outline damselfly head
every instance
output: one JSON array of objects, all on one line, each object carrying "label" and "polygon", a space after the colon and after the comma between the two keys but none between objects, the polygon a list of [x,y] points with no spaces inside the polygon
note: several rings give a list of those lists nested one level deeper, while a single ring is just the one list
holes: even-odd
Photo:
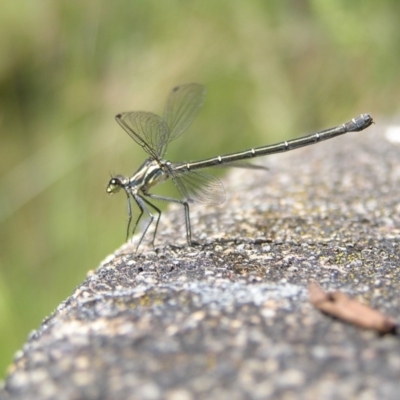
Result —
[{"label": "damselfly head", "polygon": [[128,178],[118,175],[116,176],[111,178],[109,182],[107,187],[106,192],[110,194],[116,193],[123,187],[124,187],[128,180],[126,179]]}]

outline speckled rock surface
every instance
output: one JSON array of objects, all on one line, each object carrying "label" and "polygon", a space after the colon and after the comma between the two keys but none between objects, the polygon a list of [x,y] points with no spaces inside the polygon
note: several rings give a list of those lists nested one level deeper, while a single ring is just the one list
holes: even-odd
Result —
[{"label": "speckled rock surface", "polygon": [[0,395],[0,399],[230,399],[260,399],[271,398],[294,399],[398,399],[400,391],[400,339],[393,335],[382,336],[351,326],[321,314],[308,302],[307,285],[313,278],[326,290],[340,290],[376,308],[400,322],[400,257],[399,252],[400,218],[400,146],[395,129],[378,124],[361,133],[355,133],[294,152],[263,158],[270,171],[233,170],[224,180],[228,200],[220,207],[191,206],[193,237],[199,244],[191,248],[186,247],[183,219],[175,206],[163,216],[155,249],[143,246],[139,255],[134,253],[135,245],[126,245],[104,261],[30,338],[16,357]]}]

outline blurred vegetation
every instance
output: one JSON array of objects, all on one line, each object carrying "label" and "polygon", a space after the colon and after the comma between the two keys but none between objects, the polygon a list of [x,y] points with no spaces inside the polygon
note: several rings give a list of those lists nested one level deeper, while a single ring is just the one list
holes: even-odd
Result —
[{"label": "blurred vegetation", "polygon": [[170,147],[168,158],[175,161],[189,160],[266,144],[336,125],[362,112],[369,112],[375,117],[399,114],[400,2],[393,0],[374,1],[317,0],[265,1],[212,0],[194,1],[117,0],[112,2],[88,0],[79,2],[37,0],[33,2],[16,0],[3,2],[0,8],[0,313],[0,377],[4,375],[15,351],[20,348],[29,333],[85,278],[86,273],[125,241],[126,199],[122,195],[109,198],[104,191],[111,172],[132,174],[146,156],[114,120],[114,115],[122,111],[143,110],[161,113],[169,90],[176,84],[195,81],[205,84],[208,90],[206,103],[190,130]]}]

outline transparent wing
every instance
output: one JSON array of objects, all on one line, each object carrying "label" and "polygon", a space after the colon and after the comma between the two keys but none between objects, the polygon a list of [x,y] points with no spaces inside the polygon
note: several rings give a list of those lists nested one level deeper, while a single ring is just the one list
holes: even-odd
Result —
[{"label": "transparent wing", "polygon": [[165,146],[168,142],[169,130],[167,125],[162,118],[155,114],[150,112],[127,112],[116,115],[116,120],[119,124],[147,153],[155,158],[161,158],[165,151]]},{"label": "transparent wing", "polygon": [[204,101],[205,93],[205,88],[203,85],[196,83],[191,83],[187,84],[181,85],[172,89],[167,101],[164,112],[164,120],[169,128],[169,135],[168,142],[173,140],[183,133],[191,124],[197,115]]},{"label": "transparent wing", "polygon": [[172,167],[171,178],[181,194],[183,198],[189,201],[211,204],[222,204],[225,200],[225,191],[223,185],[219,179],[214,176],[201,172],[195,171],[179,174],[173,173],[173,165]]}]

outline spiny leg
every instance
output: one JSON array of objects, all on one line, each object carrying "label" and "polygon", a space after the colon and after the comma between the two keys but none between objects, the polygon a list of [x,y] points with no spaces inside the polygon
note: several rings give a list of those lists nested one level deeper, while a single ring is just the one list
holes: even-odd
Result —
[{"label": "spiny leg", "polygon": [[[160,200],[164,201],[171,202],[183,205],[185,214],[186,236],[188,245],[192,247],[191,234],[191,226],[190,221],[189,206],[188,202],[173,198],[166,197],[147,193],[146,196],[156,200]],[[160,215],[157,221],[156,226],[156,232],[161,215],[161,211],[160,210]]]},{"label": "spiny leg", "polygon": [[144,210],[142,206],[136,201],[138,206],[140,210],[140,213],[137,219],[136,220],[134,227],[132,231],[132,235],[134,235],[135,232],[140,220],[141,220],[142,216],[143,216]]},{"label": "spiny leg", "polygon": [[[129,237],[129,232],[130,226],[132,219],[132,215],[131,200],[128,192],[127,191],[127,196],[128,214],[128,221],[127,230],[126,241],[128,241]],[[137,224],[138,223],[136,223],[135,228]],[[143,214],[143,211],[142,212]]]},{"label": "spiny leg", "polygon": [[187,242],[189,246],[192,246],[191,233],[190,215],[189,212],[189,204],[186,202],[181,203],[184,205],[185,216],[186,232]]},{"label": "spiny leg", "polygon": [[[151,207],[156,210],[159,210],[155,206],[142,197],[138,195],[134,195],[136,196],[133,196],[138,206],[141,210],[141,213],[135,225],[135,229],[144,211],[145,212],[146,212],[150,219],[145,228],[137,246],[136,251],[136,253],[148,229],[152,223],[154,219],[154,215],[152,214],[147,206],[147,205]],[[154,243],[154,238],[153,241]]]},{"label": "spiny leg", "polygon": [[[160,209],[153,204],[151,203],[143,197],[141,199],[150,207],[152,207],[157,213],[158,214],[154,231],[152,241],[152,245],[154,248],[154,244],[156,235],[158,228],[159,223],[161,216],[162,213]],[[145,194],[149,197],[152,197],[147,194]],[[152,219],[151,223],[153,221]],[[153,217],[154,219],[154,216]]]},{"label": "spiny leg", "polygon": [[[130,227],[132,219],[132,212],[131,199],[128,193],[127,197],[128,211],[128,217],[127,234],[126,241],[128,241],[130,232]],[[135,232],[139,222],[143,216],[144,210],[141,204],[137,202],[135,197],[133,196],[132,196],[135,200],[140,210],[139,216],[136,220],[134,227],[132,231],[132,236]]]}]

